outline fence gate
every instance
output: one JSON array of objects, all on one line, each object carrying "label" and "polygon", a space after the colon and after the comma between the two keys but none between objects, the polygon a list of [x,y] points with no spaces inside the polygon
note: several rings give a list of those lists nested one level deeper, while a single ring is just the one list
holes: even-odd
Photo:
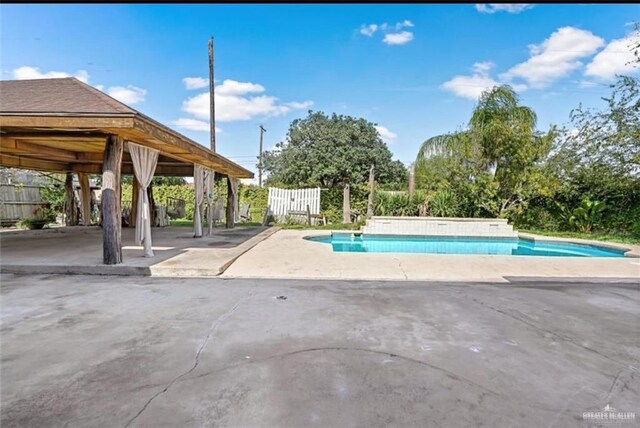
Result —
[{"label": "fence gate", "polygon": [[41,186],[33,185],[24,185],[0,184],[0,223],[3,225],[10,225],[24,218],[34,216],[34,210],[43,205],[43,201],[40,192]]},{"label": "fence gate", "polygon": [[307,205],[309,205],[311,216],[318,216],[320,213],[320,188],[290,189],[284,189],[268,187],[268,204],[272,215],[281,221],[285,219],[285,217],[291,213],[306,213]]}]

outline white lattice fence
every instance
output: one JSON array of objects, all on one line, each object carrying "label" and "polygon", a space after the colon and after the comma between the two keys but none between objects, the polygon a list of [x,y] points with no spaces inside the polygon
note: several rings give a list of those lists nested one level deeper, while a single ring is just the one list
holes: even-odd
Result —
[{"label": "white lattice fence", "polygon": [[280,220],[282,220],[292,212],[306,212],[308,204],[311,215],[320,215],[320,188],[290,189],[284,189],[269,187],[268,202],[271,214]]}]

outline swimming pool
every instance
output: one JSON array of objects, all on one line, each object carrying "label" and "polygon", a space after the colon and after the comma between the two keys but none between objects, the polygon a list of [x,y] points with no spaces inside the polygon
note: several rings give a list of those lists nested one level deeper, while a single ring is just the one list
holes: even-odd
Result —
[{"label": "swimming pool", "polygon": [[537,241],[514,238],[493,238],[418,236],[358,235],[344,233],[336,234],[326,236],[304,237],[308,240],[321,243],[331,244],[334,252],[404,253],[449,254],[511,255],[522,256],[598,257],[624,257],[625,251],[596,246],[553,241]]}]

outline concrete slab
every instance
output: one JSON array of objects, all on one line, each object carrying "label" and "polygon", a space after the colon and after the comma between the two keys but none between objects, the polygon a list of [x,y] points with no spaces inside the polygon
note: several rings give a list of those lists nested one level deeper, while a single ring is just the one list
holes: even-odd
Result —
[{"label": "concrete slab", "polygon": [[249,427],[353,426],[357,427],[416,426],[453,426],[584,427],[583,412],[600,411],[608,404],[622,412],[640,413],[640,344],[637,339],[640,322],[640,294],[636,284],[509,284],[264,280],[245,280],[80,276],[26,276],[2,275],[0,332],[2,336],[0,425],[4,428],[29,426],[66,427]]},{"label": "concrete slab", "polygon": [[0,233],[1,258],[0,263],[0,272],[30,274],[64,274],[134,275],[169,276],[216,276],[225,270],[235,259],[253,246],[276,231],[276,228],[249,227],[239,227],[230,230],[219,228],[214,229],[213,235],[195,239],[191,228],[181,227],[153,228],[152,233],[155,258],[144,258],[142,247],[134,244],[134,228],[122,228],[123,263],[115,266],[102,265],[102,230],[98,227],[64,227],[30,231],[26,230]]},{"label": "concrete slab", "polygon": [[281,230],[246,253],[225,271],[224,277],[247,277],[317,279],[371,279],[394,280],[463,281],[505,282],[518,277],[529,278],[577,279],[582,280],[589,278],[618,278],[640,281],[640,258],[603,258],[478,255],[363,253],[333,252],[330,245],[304,240],[305,236],[330,235],[328,231],[298,230]]}]

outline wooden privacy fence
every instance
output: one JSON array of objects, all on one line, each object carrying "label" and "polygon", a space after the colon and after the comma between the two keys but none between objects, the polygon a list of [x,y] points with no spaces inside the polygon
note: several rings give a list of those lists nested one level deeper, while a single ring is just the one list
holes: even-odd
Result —
[{"label": "wooden privacy fence", "polygon": [[309,206],[309,212],[311,216],[317,217],[320,213],[320,188],[290,189],[284,189],[268,187],[268,204],[271,214],[279,220],[283,220],[290,215],[299,215],[302,213],[307,213],[307,206]]},{"label": "wooden privacy fence", "polygon": [[30,217],[34,216],[34,212],[38,207],[42,207],[44,203],[40,193],[41,186],[31,185],[0,184],[0,221],[2,225],[10,225],[24,218]]}]

